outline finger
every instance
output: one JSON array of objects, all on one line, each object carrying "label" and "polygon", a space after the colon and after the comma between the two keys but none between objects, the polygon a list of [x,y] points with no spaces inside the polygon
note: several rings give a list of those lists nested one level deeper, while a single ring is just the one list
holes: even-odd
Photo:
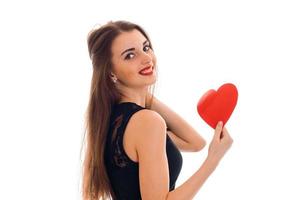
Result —
[{"label": "finger", "polygon": [[220,139],[224,139],[223,138],[228,136],[228,132],[225,126],[223,126],[222,131],[220,137]]},{"label": "finger", "polygon": [[232,139],[227,129],[225,128],[227,127],[223,127],[223,132],[222,130],[223,138],[224,136],[227,140],[231,140]]},{"label": "finger", "polygon": [[216,127],[215,132],[215,137],[219,139],[222,132],[222,130],[223,122],[221,121],[219,121]]},{"label": "finger", "polygon": [[222,128],[222,131],[220,135],[220,139],[224,139],[222,138],[226,137],[227,133],[226,135],[226,129],[224,125]]},{"label": "finger", "polygon": [[223,135],[228,135],[228,132],[226,127],[224,126],[222,131],[223,133]]}]

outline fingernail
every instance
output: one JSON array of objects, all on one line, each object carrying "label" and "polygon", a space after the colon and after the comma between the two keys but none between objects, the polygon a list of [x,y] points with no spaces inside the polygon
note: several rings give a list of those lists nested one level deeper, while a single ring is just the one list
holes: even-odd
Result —
[{"label": "fingernail", "polygon": [[219,126],[222,126],[223,122],[221,121],[219,121]]}]

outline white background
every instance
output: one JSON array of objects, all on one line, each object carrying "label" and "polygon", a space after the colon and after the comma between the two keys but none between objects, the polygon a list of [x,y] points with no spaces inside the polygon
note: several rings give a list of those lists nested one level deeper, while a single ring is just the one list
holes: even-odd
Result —
[{"label": "white background", "polygon": [[[146,29],[152,41],[158,60],[159,73],[156,88],[156,96],[186,119],[209,143],[214,132],[196,113],[196,105],[201,95],[209,89],[216,89],[225,82],[233,82],[239,90],[239,100],[236,108],[226,127],[234,139],[234,144],[216,170],[199,191],[194,199],[214,200],[219,199],[247,200],[260,199],[300,199],[299,188],[300,183],[299,144],[299,116],[300,108],[299,85],[300,49],[300,7],[298,2],[289,0],[215,1],[129,1],[1,1],[0,6],[0,148],[0,199],[80,199],[80,151],[82,139],[84,114],[87,104],[92,68],[88,55],[86,41],[87,33],[97,24],[103,24],[110,20],[128,20],[139,24]],[[184,164],[176,185],[180,185],[200,167],[207,154],[207,146],[203,151],[195,153],[183,153]]]}]

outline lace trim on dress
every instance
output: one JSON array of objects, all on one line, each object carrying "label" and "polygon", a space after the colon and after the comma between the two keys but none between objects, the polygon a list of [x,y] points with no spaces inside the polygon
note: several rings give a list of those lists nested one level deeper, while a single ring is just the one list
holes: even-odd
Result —
[{"label": "lace trim on dress", "polygon": [[127,157],[126,157],[122,151],[122,139],[121,134],[118,133],[118,130],[122,124],[123,120],[123,115],[121,115],[117,117],[113,123],[113,127],[114,127],[112,134],[112,136],[111,145],[115,147],[113,149],[113,157],[115,165],[119,166],[120,167],[126,167],[128,163]]}]

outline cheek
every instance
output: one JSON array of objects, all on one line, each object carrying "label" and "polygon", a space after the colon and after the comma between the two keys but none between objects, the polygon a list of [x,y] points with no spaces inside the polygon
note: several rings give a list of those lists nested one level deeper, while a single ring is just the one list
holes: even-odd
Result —
[{"label": "cheek", "polygon": [[130,64],[122,65],[122,75],[125,80],[131,80],[135,78],[138,74],[138,67],[135,66],[139,66],[137,64],[133,63]]},{"label": "cheek", "polygon": [[126,74],[128,79],[129,80],[130,80],[137,76],[138,74],[137,70],[131,69],[132,70],[128,70]]},{"label": "cheek", "polygon": [[134,66],[133,68],[134,63],[131,63],[125,62],[121,60],[118,60],[114,62],[113,68],[117,75],[120,79],[127,79],[131,77],[134,73]]}]

